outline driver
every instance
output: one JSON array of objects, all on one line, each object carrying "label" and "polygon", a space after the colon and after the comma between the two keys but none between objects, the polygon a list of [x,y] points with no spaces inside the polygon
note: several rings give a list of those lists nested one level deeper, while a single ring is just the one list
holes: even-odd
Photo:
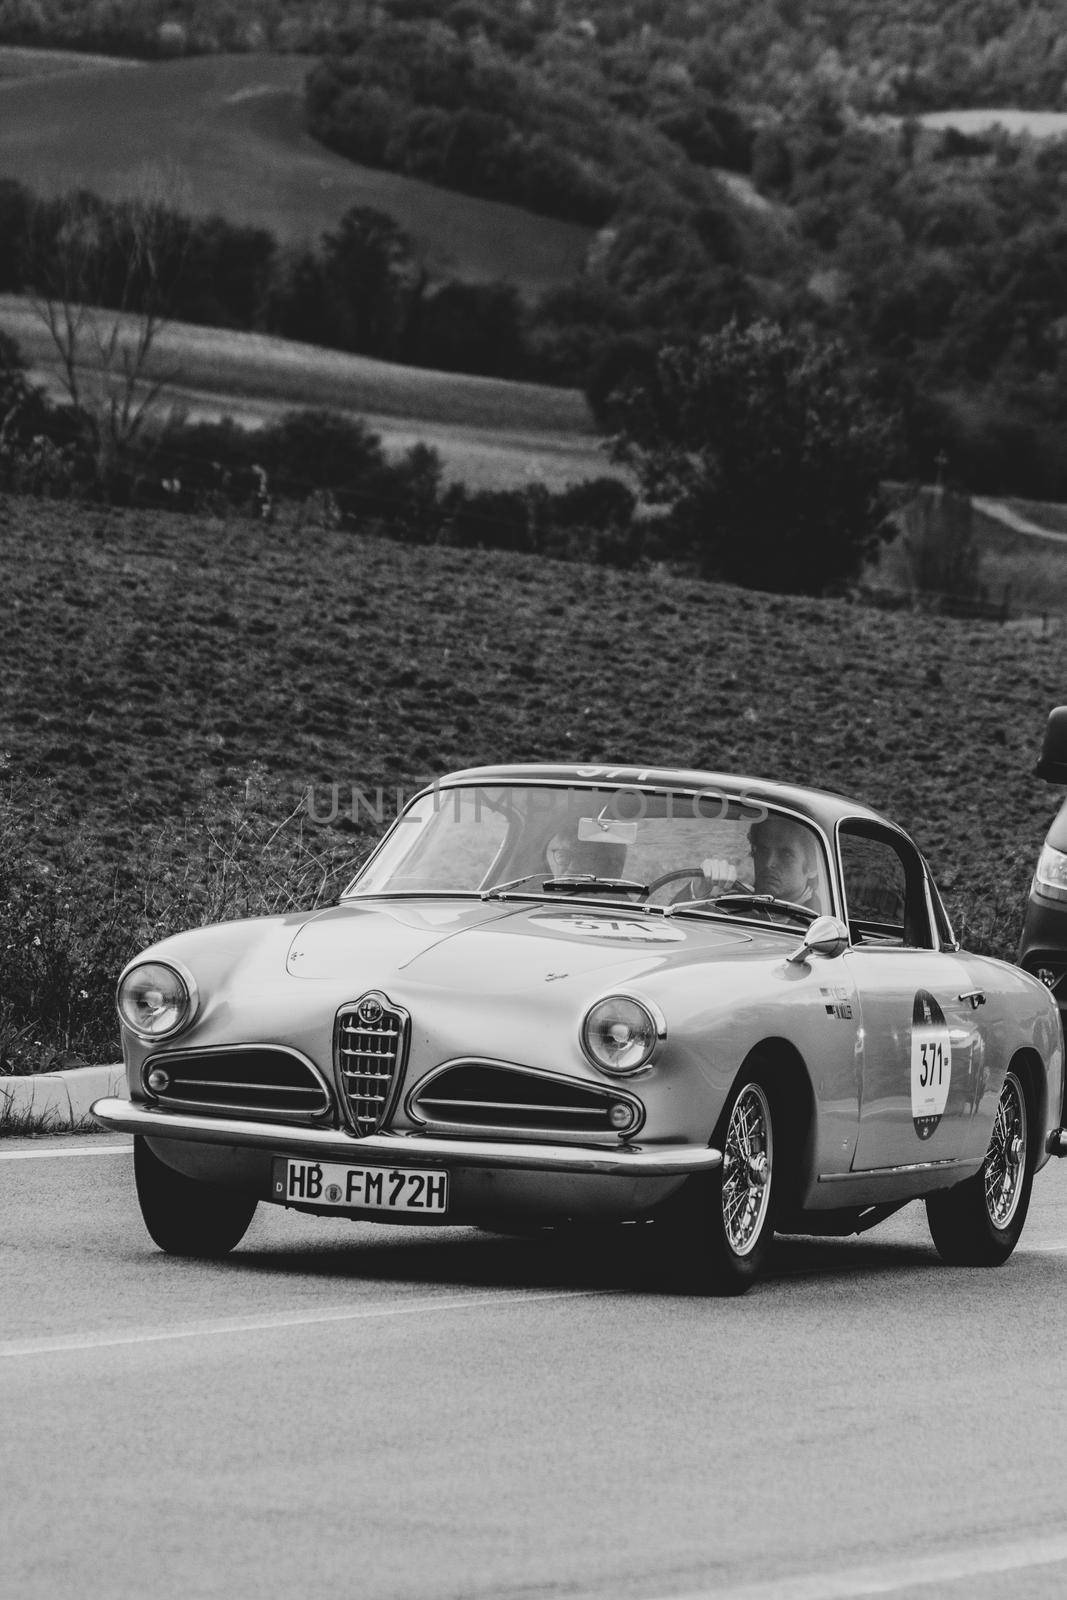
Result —
[{"label": "driver", "polygon": [[[765,894],[820,912],[818,844],[812,831],[801,823],[772,813],[750,828],[749,841],[753,859],[754,893]],[[730,892],[749,892],[749,886],[740,880],[736,863],[720,859],[708,859],[701,864],[703,883],[695,888],[693,898],[697,899]]]},{"label": "driver", "polygon": [[749,840],[753,855],[755,892],[772,894],[777,898],[818,910],[818,847],[814,834],[802,824],[780,816],[771,815],[750,829]]}]

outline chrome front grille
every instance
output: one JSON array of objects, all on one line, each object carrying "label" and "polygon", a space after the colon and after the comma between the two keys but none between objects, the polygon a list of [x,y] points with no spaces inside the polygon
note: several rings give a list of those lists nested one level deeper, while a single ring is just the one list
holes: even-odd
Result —
[{"label": "chrome front grille", "polygon": [[385,996],[375,992],[342,1009],[338,1016],[335,1043],[337,1078],[343,1103],[354,1131],[359,1134],[373,1134],[383,1126],[402,1072],[408,1039],[408,1018],[406,1012],[390,1004]]},{"label": "chrome front grille", "polygon": [[305,1123],[321,1121],[331,1113],[332,1101],[328,1086],[308,1060],[296,1052],[283,1047],[251,1046],[209,1051],[152,1053],[143,1064],[142,1079],[145,1089],[160,1106],[222,1116],[233,1115]]},{"label": "chrome front grille", "polygon": [[[607,1135],[612,1141],[635,1133],[645,1117],[640,1100],[624,1091],[492,1062],[468,1061],[450,1064],[422,1081],[409,1098],[408,1109],[414,1119],[438,1131],[488,1130],[505,1135],[529,1135],[533,1133],[590,1140]],[[630,1115],[624,1125],[612,1120],[613,1108],[626,1107]]]}]

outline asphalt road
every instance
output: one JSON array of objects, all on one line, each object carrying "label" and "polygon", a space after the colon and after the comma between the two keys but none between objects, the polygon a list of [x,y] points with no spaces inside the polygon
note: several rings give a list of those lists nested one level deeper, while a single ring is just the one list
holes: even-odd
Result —
[{"label": "asphalt road", "polygon": [[142,1231],[126,1142],[99,1138],[0,1143],[0,1593],[14,1600],[274,1599],[461,1600],[818,1600],[855,1595],[1058,1596],[1067,1588],[1062,1408],[1067,1280],[1067,1172],[1059,1163],[1041,1174],[1021,1248],[1001,1271],[950,1270],[939,1265],[915,1206],[861,1240],[780,1242],[770,1278],[740,1302],[707,1301],[659,1292],[602,1246],[503,1240],[465,1230],[442,1233],[305,1218],[264,1206],[239,1251],[217,1266],[165,1259]]}]

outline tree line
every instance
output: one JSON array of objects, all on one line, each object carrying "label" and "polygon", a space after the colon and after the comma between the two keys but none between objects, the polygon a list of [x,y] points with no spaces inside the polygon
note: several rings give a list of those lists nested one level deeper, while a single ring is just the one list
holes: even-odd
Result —
[{"label": "tree line", "polygon": [[687,75],[705,94],[777,113],[795,111],[813,86],[832,88],[838,99],[860,111],[905,113],[965,105],[1017,105],[1042,109],[1063,106],[1067,53],[1060,0],[938,0],[823,0],[817,8],[792,0],[597,0],[403,0],[227,0],[0,0],[0,41],[150,56],[267,50],[321,55],[387,21],[422,24],[445,22],[456,35],[501,44],[515,57],[541,59],[566,81],[596,77],[601,59],[610,67],[619,103]]},{"label": "tree line", "polygon": [[342,30],[329,54],[308,75],[305,98],[309,131],[320,141],[352,159],[485,198],[506,201],[548,216],[600,227],[634,204],[637,191],[690,208],[712,198],[705,170],[715,166],[747,169],[752,135],[743,118],[728,103],[695,89],[685,77],[619,82],[598,57],[567,70],[562,59],[517,45],[514,30],[473,9],[454,7],[441,20],[423,6],[424,15],[408,22],[389,17],[356,31]]},{"label": "tree line", "polygon": [[148,252],[137,244],[146,219],[142,201],[109,202],[82,190],[52,199],[39,199],[14,179],[0,180],[0,292],[30,294],[54,287],[55,276],[78,257],[77,298],[115,309],[151,294],[166,318],[214,327],[263,332],[405,364],[494,376],[521,377],[532,371],[536,361],[525,343],[524,312],[513,285],[429,281],[409,236],[387,215],[371,208],[352,207],[315,247],[283,248],[268,230],[231,223],[222,217],[193,218],[154,202]]}]

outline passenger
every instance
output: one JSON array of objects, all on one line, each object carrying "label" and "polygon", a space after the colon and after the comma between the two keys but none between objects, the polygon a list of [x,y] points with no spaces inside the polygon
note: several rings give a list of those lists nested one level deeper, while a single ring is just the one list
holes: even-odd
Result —
[{"label": "passenger", "polygon": [[625,844],[579,839],[573,829],[558,831],[550,840],[544,853],[550,877],[594,876],[601,878],[618,878],[623,874],[627,848]]}]

